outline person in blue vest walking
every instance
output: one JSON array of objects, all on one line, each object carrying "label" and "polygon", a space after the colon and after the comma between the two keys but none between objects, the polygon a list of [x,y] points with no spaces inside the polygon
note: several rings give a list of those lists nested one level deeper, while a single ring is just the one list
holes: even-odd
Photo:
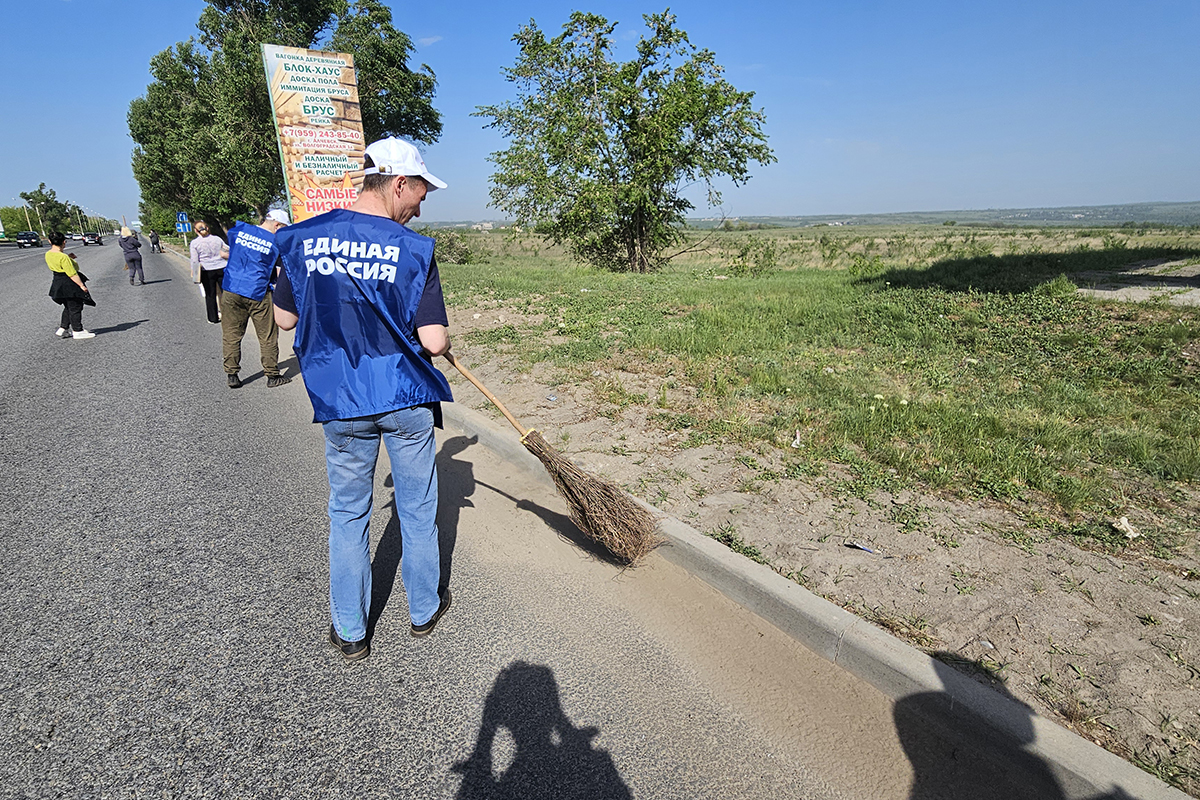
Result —
[{"label": "person in blue vest walking", "polygon": [[222,277],[221,316],[224,369],[230,389],[243,386],[239,376],[242,343],[249,321],[253,322],[259,341],[260,357],[268,388],[272,388],[289,383],[291,378],[281,375],[278,366],[278,327],[275,321],[270,287],[274,280],[279,253],[275,243],[275,234],[291,221],[284,210],[271,210],[260,226],[239,222],[228,233],[228,260]]},{"label": "person in blue vest walking", "polygon": [[429,173],[415,145],[392,137],[367,146],[363,184],[352,208],[334,210],[289,226],[275,235],[283,265],[274,294],[275,318],[282,330],[295,329],[294,347],[314,411],[314,421],[323,425],[329,487],[330,641],[349,663],[369,656],[367,621],[372,590],[368,530],[373,502],[374,472],[381,438],[388,451],[395,491],[395,511],[402,538],[401,576],[408,600],[412,636],[427,636],[450,607],[452,596],[448,586],[440,591],[440,557],[436,516],[438,503],[434,427],[441,427],[440,403],[453,401],[449,384],[430,359],[450,351],[448,324],[432,239],[413,232],[405,224],[417,217],[426,194],[447,185]]}]

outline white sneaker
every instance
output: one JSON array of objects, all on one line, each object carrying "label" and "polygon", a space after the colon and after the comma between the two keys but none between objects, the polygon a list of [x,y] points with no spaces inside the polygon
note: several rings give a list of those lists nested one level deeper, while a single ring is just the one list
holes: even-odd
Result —
[{"label": "white sneaker", "polygon": [[65,328],[60,327],[56,330],[54,335],[58,338],[67,338],[69,332]]},{"label": "white sneaker", "polygon": [[75,331],[71,334],[73,339],[87,339],[94,338],[96,334],[92,332],[85,330]]}]

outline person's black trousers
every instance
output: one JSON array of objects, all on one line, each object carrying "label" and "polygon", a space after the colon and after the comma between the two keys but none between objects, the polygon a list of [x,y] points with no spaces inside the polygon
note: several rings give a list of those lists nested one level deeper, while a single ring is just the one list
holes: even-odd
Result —
[{"label": "person's black trousers", "polygon": [[200,278],[204,293],[208,321],[215,324],[220,322],[218,296],[223,276],[224,269],[210,270],[202,269]]},{"label": "person's black trousers", "polygon": [[130,284],[133,285],[135,281],[135,277],[138,282],[144,283],[143,263],[140,254],[127,259],[126,263],[128,271]]},{"label": "person's black trousers", "polygon": [[78,299],[66,299],[63,303],[63,307],[60,326],[66,330],[83,331],[82,316],[83,301]]}]

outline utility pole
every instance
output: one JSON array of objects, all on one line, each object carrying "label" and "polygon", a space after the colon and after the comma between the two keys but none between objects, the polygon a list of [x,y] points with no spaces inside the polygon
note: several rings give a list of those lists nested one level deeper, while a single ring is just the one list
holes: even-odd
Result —
[{"label": "utility pole", "polygon": [[43,238],[47,238],[43,220],[42,219],[40,213],[40,205],[43,205],[45,203],[40,203],[34,206],[36,215],[39,219],[39,227]]}]

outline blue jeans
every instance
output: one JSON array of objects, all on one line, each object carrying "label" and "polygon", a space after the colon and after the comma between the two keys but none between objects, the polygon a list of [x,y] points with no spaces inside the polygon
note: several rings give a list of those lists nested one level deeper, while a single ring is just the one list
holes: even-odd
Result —
[{"label": "blue jeans", "polygon": [[323,422],[330,493],[329,506],[330,603],[332,623],[343,641],[358,641],[366,637],[372,579],[368,530],[373,504],[374,475],[381,436],[390,458],[395,494],[395,511],[401,534],[402,546],[401,577],[407,594],[410,617],[415,625],[425,624],[439,607],[440,558],[436,520],[438,498],[432,411],[425,407],[411,407],[373,416]]}]

